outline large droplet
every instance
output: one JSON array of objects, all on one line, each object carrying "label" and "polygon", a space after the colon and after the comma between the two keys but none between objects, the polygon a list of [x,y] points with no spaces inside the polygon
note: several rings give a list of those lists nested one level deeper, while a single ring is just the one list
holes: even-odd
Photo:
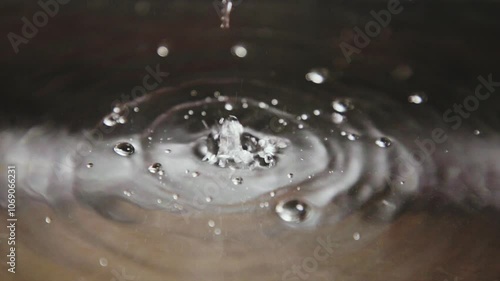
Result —
[{"label": "large droplet", "polygon": [[116,153],[121,156],[128,156],[132,155],[135,151],[135,149],[133,145],[127,142],[123,142],[116,144],[113,148],[115,152]]},{"label": "large droplet", "polygon": [[300,222],[304,221],[307,217],[309,212],[309,208],[307,204],[297,199],[294,199],[289,201],[282,201],[278,203],[275,209],[276,213],[278,214],[281,219],[287,222]]},{"label": "large droplet", "polygon": [[382,148],[386,148],[392,145],[392,141],[388,138],[386,137],[382,137],[378,139],[375,142],[376,145]]},{"label": "large droplet", "polygon": [[149,172],[154,174],[159,172],[161,170],[162,166],[160,163],[155,163],[151,165],[148,168]]},{"label": "large droplet", "polygon": [[343,113],[353,109],[354,107],[351,101],[351,100],[343,98],[337,98],[339,99],[335,99],[332,103],[332,106],[334,110],[340,113]]}]

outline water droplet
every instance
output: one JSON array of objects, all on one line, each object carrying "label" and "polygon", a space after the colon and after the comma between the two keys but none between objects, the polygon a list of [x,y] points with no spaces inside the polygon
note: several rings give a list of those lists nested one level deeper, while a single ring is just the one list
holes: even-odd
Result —
[{"label": "water droplet", "polygon": [[473,133],[473,134],[477,136],[481,134],[482,133],[478,130],[474,130]]},{"label": "water droplet", "polygon": [[163,166],[159,163],[155,163],[151,165],[148,168],[149,172],[154,174],[160,171],[162,167]]},{"label": "water droplet", "polygon": [[214,234],[216,235],[220,235],[221,233],[221,229],[217,228],[214,229]]},{"label": "water droplet", "polygon": [[343,122],[345,118],[342,114],[335,112],[334,112],[331,117],[333,123],[335,124],[339,124]]},{"label": "water droplet", "polygon": [[189,115],[193,115],[194,113],[194,111],[193,110],[189,110],[188,113]]},{"label": "water droplet", "polygon": [[46,217],[45,220],[46,223],[49,224],[53,221],[52,220],[50,217]]},{"label": "water droplet", "polygon": [[171,149],[165,149],[165,153],[170,154],[172,152]]},{"label": "water droplet", "polygon": [[118,155],[123,156],[128,156],[132,155],[135,151],[135,149],[133,145],[129,143],[125,142],[121,142],[123,143],[119,143],[114,146],[114,150]]},{"label": "water droplet", "polygon": [[293,199],[295,200],[283,201],[279,202],[276,207],[275,210],[281,219],[287,222],[300,222],[304,221],[307,217],[309,212],[309,208],[307,204],[299,200]]},{"label": "water droplet", "polygon": [[232,111],[233,110],[233,106],[231,104],[227,103],[225,105],[225,109],[228,111]]},{"label": "water droplet", "polygon": [[231,48],[231,53],[236,56],[240,58],[242,58],[246,57],[247,53],[247,49],[244,46],[240,45],[236,45]]},{"label": "water droplet", "polygon": [[298,124],[297,128],[298,126],[298,129],[303,129],[304,127],[304,125],[302,124]]},{"label": "water droplet", "polygon": [[139,107],[134,107],[133,111],[134,109],[134,112],[139,112],[140,111]]},{"label": "water droplet", "polygon": [[192,172],[192,174],[191,174],[193,178],[195,178],[199,176],[200,174],[201,173],[194,171],[196,172]]},{"label": "water droplet", "polygon": [[353,235],[353,239],[357,241],[358,240],[360,239],[360,234],[357,232],[356,231]]},{"label": "water droplet", "polygon": [[233,184],[236,185],[241,185],[243,182],[243,178],[241,177],[233,177],[232,180]]},{"label": "water droplet", "polygon": [[278,104],[278,100],[276,99],[272,99],[271,102],[272,105],[276,106]]},{"label": "water droplet", "polygon": [[166,57],[168,55],[169,51],[169,50],[166,45],[162,45],[157,48],[157,54],[161,57]]},{"label": "water droplet", "polygon": [[427,95],[423,92],[416,92],[409,96],[408,97],[408,102],[415,104],[420,104],[425,102],[426,100],[427,102]]},{"label": "water droplet", "polygon": [[354,107],[351,101],[351,100],[343,98],[337,98],[339,99],[335,99],[332,103],[332,106],[334,110],[340,113],[343,113],[353,109]]},{"label": "water droplet", "polygon": [[317,109],[313,111],[313,113],[315,116],[319,116],[321,114],[320,110]]},{"label": "water droplet", "polygon": [[173,194],[172,196],[174,200],[178,200],[179,198],[178,194]]},{"label": "water droplet", "polygon": [[328,71],[325,69],[312,69],[312,70],[308,72],[305,76],[306,80],[312,82],[316,84],[323,84],[326,79],[326,78]]},{"label": "water droplet", "polygon": [[210,197],[207,197],[205,198],[206,202],[210,203],[211,201],[212,203],[213,198],[209,196]]},{"label": "water droplet", "polygon": [[162,200],[161,199],[157,199],[157,203],[160,204],[162,203]]},{"label": "water droplet", "polygon": [[391,146],[392,145],[392,141],[388,138],[386,137],[382,137],[378,139],[375,142],[376,145],[382,148],[386,148]]},{"label": "water droplet", "polygon": [[89,163],[88,162],[86,166],[87,168],[91,168],[95,165],[94,164],[90,162]]},{"label": "water droplet", "polygon": [[131,196],[131,192],[127,190],[124,190],[123,193],[125,196],[130,197]]},{"label": "water droplet", "polygon": [[287,176],[289,177],[287,178],[291,178],[289,179],[293,178],[294,174],[293,173],[289,173]]},{"label": "water droplet", "polygon": [[214,227],[215,226],[215,222],[213,220],[209,220],[208,222],[208,226],[210,227]]},{"label": "water droplet", "polygon": [[270,196],[273,197],[275,197],[275,193],[273,190],[271,193],[270,191]]},{"label": "water droplet", "polygon": [[107,259],[102,257],[102,258],[99,259],[99,264],[104,267],[105,267],[109,264],[108,263]]},{"label": "water droplet", "polygon": [[299,117],[303,120],[307,120],[308,119],[308,115],[304,114],[303,114]]}]

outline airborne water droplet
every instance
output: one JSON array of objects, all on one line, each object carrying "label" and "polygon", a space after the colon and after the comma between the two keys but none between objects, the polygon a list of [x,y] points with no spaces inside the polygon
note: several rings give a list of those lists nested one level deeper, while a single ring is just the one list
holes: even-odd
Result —
[{"label": "airborne water droplet", "polygon": [[333,123],[338,124],[342,123],[343,122],[345,118],[342,114],[335,112],[334,112],[331,117]]},{"label": "airborne water droplet", "polygon": [[46,223],[49,224],[52,222],[51,218],[50,217],[46,217],[45,220]]},{"label": "airborne water droplet", "polygon": [[287,178],[291,178],[289,179],[293,178],[294,174],[293,173],[289,173],[287,176],[289,177]]},{"label": "airborne water droplet", "polygon": [[135,149],[133,145],[129,143],[125,142],[121,142],[123,143],[119,143],[114,146],[114,150],[118,155],[123,156],[128,156],[132,155],[135,151]]},{"label": "airborne water droplet", "polygon": [[151,165],[148,168],[149,172],[154,174],[160,171],[162,167],[163,166],[159,163],[155,163]]},{"label": "airborne water droplet", "polygon": [[473,134],[477,136],[481,134],[482,133],[478,130],[474,130],[473,133]]},{"label": "airborne water droplet", "polygon": [[241,177],[233,177],[232,180],[233,184],[236,185],[241,185],[243,182],[243,178]]},{"label": "airborne water droplet", "polygon": [[427,99],[427,95],[423,92],[416,92],[409,96],[408,97],[408,102],[415,104],[419,104],[424,103]]},{"label": "airborne water droplet", "polygon": [[360,234],[357,232],[356,231],[353,235],[353,239],[357,241],[358,240],[360,239]]},{"label": "airborne water droplet", "polygon": [[95,165],[94,164],[90,162],[89,163],[88,162],[86,166],[87,168],[91,168]]},{"label": "airborne water droplet", "polygon": [[307,204],[299,200],[294,199],[289,201],[282,201],[278,203],[275,209],[276,213],[278,214],[281,219],[287,222],[300,222],[304,221],[307,217],[309,212],[309,208]]},{"label": "airborne water droplet", "polygon": [[99,261],[100,265],[104,267],[106,267],[108,264],[108,262],[106,258],[100,258]]},{"label": "airborne water droplet", "polygon": [[209,227],[214,227],[215,226],[215,222],[213,220],[209,220],[208,223]]},{"label": "airborne water droplet", "polygon": [[198,172],[194,172],[191,174],[193,178],[195,178],[199,176],[201,174]]},{"label": "airborne water droplet", "polygon": [[378,139],[375,142],[376,145],[382,148],[386,148],[391,146],[392,145],[392,141],[388,138],[386,137],[382,137]]},{"label": "airborne water droplet", "polygon": [[337,98],[339,99],[335,99],[332,103],[332,106],[334,110],[340,113],[343,113],[353,109],[354,107],[351,101],[351,100],[343,98]]}]

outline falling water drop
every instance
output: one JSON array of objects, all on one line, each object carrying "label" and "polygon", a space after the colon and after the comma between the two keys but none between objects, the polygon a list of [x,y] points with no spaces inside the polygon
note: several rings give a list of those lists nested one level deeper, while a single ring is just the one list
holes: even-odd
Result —
[{"label": "falling water drop", "polygon": [[333,101],[332,104],[333,109],[338,112],[341,113],[347,112],[348,110],[352,110],[354,107],[350,99],[342,98],[338,98]]},{"label": "falling water drop", "polygon": [[233,184],[236,185],[241,185],[243,182],[243,178],[241,177],[233,177],[232,180]]},{"label": "falling water drop", "polygon": [[289,201],[282,201],[278,203],[275,209],[276,212],[283,221],[290,222],[300,222],[304,221],[307,217],[309,212],[309,208],[307,204],[299,200],[294,199]]},{"label": "falling water drop", "polygon": [[376,145],[382,148],[386,148],[391,146],[392,145],[392,141],[388,138],[386,137],[382,137],[378,139],[375,142]]},{"label": "falling water drop", "polygon": [[157,54],[161,57],[166,57],[168,55],[169,51],[169,50],[166,45],[160,45],[157,49]]},{"label": "falling water drop", "polygon": [[160,163],[155,163],[151,164],[148,168],[149,172],[155,174],[161,170],[162,166]]},{"label": "falling water drop", "polygon": [[206,202],[210,203],[211,201],[212,203],[213,198],[209,196],[210,197],[207,197],[205,198]]},{"label": "falling water drop", "polygon": [[132,155],[135,151],[135,149],[133,145],[129,143],[125,142],[121,142],[121,143],[116,144],[113,149],[118,155],[123,156],[128,156]]},{"label": "falling water drop", "polygon": [[323,69],[314,69],[310,71],[305,75],[306,80],[312,82],[316,84],[323,84],[326,79],[326,75],[327,71]]},{"label": "falling water drop", "polygon": [[170,154],[172,152],[171,149],[165,149],[165,153]]},{"label": "falling water drop", "polygon": [[292,179],[294,175],[293,173],[290,173],[286,176],[288,176],[288,178]]},{"label": "falling water drop", "polygon": [[101,257],[99,260],[99,264],[104,267],[106,267],[108,264],[108,262],[106,258]]},{"label": "falling water drop", "polygon": [[46,223],[49,224],[53,221],[52,220],[50,217],[46,217],[45,220]]},{"label": "falling water drop", "polygon": [[196,172],[192,172],[191,176],[194,178],[198,177],[200,174],[201,173],[194,171]]},{"label": "falling water drop", "polygon": [[332,122],[335,124],[339,124],[343,122],[345,118],[342,114],[335,112],[334,112],[331,117]]},{"label": "falling water drop", "polygon": [[357,232],[356,231],[353,235],[353,239],[357,241],[358,240],[360,239],[360,234]]},{"label": "falling water drop", "polygon": [[214,227],[215,226],[215,222],[213,220],[209,220],[208,222],[208,226],[210,227]]},{"label": "falling water drop", "polygon": [[90,162],[89,163],[88,162],[86,166],[87,168],[91,168],[95,165],[94,164]]},{"label": "falling water drop", "polygon": [[482,133],[478,130],[474,130],[473,133],[473,134],[477,136],[481,134]]},{"label": "falling water drop", "polygon": [[409,96],[408,97],[408,102],[415,104],[421,104],[427,101],[427,95],[423,92],[416,92]]},{"label": "falling water drop", "polygon": [[247,53],[247,49],[244,46],[240,45],[236,45],[231,48],[231,53],[237,57],[242,58],[246,57]]}]

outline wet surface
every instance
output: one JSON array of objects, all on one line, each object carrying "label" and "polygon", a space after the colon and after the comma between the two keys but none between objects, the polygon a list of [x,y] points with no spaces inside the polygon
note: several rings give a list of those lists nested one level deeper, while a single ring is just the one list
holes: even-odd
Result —
[{"label": "wet surface", "polygon": [[[2,162],[18,165],[18,273],[10,274],[3,262],[1,276],[11,280],[233,280],[495,280],[500,278],[497,261],[500,256],[498,209],[500,205],[498,127],[498,89],[484,80],[497,81],[498,40],[490,35],[500,27],[493,12],[497,4],[401,2],[404,9],[368,45],[347,59],[339,46],[344,42],[353,45],[354,28],[371,19],[370,11],[387,7],[385,2],[348,3],[335,1],[266,2],[233,0],[230,27],[221,29],[221,5],[209,1],[179,2],[70,2],[26,44],[20,44],[18,55],[3,41],[1,57],[8,83],[0,106],[4,128],[1,134]],[[21,30],[19,18],[36,13],[38,5],[4,3],[7,25],[0,27],[6,33]],[[0,248],[6,249],[6,235],[0,232]],[[464,104],[475,95],[478,107]],[[453,104],[462,104],[465,111],[459,114]],[[483,85],[482,96],[474,92],[478,85]],[[5,222],[7,209],[0,216]],[[7,202],[0,197],[3,209]]]}]

